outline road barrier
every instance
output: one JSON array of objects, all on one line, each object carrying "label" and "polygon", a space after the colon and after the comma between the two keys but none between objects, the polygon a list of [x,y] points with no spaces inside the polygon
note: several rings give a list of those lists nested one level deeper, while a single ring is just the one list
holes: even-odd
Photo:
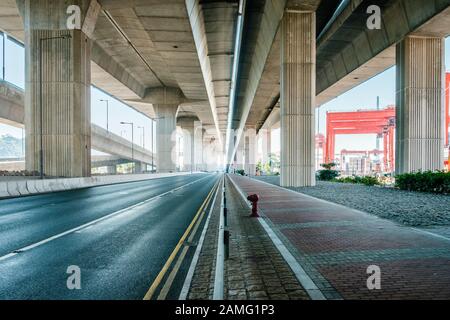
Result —
[{"label": "road barrier", "polygon": [[6,181],[0,182],[0,199],[45,193],[55,192],[99,186],[113,184],[139,181],[174,176],[191,174],[188,172],[183,172],[179,173],[167,173],[147,174],[125,175],[97,176],[81,178],[72,178],[40,179],[18,180]]}]

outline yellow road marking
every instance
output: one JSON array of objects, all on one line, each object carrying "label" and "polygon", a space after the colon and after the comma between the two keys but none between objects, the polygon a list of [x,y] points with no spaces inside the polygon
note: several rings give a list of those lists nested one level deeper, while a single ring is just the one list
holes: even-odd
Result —
[{"label": "yellow road marking", "polygon": [[166,281],[157,298],[157,300],[164,300],[166,297],[169,291],[177,273],[182,263],[189,248],[185,246],[182,251],[173,269],[170,273]]},{"label": "yellow road marking", "polygon": [[[166,297],[177,274],[179,269],[180,268],[189,248],[188,246],[185,246],[182,251],[178,257],[176,264],[175,264],[157,298],[157,300],[164,300]],[[198,220],[188,239],[188,242],[192,242],[199,227],[203,219],[206,214],[206,210],[202,210],[201,216]],[[218,181],[214,186],[212,190],[216,190],[216,192],[221,180]],[[204,209],[208,207],[209,203],[213,197],[211,195]],[[215,192],[211,193],[214,194]]]},{"label": "yellow road marking", "polygon": [[165,274],[169,268],[190,231],[197,220],[209,198],[210,198],[215,188],[215,185],[211,190],[206,198],[198,210],[196,214],[193,219],[176,246],[156,278],[145,295],[143,300],[150,300],[152,297],[155,291],[161,282]]}]

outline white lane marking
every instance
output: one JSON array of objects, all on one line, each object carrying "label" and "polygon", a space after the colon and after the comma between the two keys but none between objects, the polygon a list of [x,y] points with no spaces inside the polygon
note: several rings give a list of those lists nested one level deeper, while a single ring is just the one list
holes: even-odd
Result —
[{"label": "white lane marking", "polygon": [[[214,283],[213,300],[223,300],[224,282],[224,222],[223,210],[224,206],[224,198],[222,198],[220,209],[219,230],[216,260],[215,276]],[[225,181],[223,179],[222,195],[224,190]]]},{"label": "white lane marking", "polygon": [[195,252],[185,279],[182,289],[180,293],[179,300],[186,300],[192,281],[195,269],[197,265],[198,261],[203,245],[206,234],[209,224],[212,213],[214,208],[218,193],[220,188],[217,188],[213,201],[211,205],[207,219],[204,226]]},{"label": "white lane marking", "polygon": [[102,221],[112,217],[128,211],[144,205],[164,195],[178,190],[188,186],[205,179],[209,177],[209,175],[191,182],[153,197],[138,203],[126,208],[119,210],[107,215],[84,224],[74,228],[68,230],[53,236],[32,244],[19,249],[17,249],[12,252],[0,257],[0,262],[14,256],[19,252],[24,252],[32,249],[54,240],[62,237],[69,234],[91,226]]},{"label": "white lane marking", "polygon": [[439,238],[445,240],[450,241],[450,238],[444,236],[428,231],[413,227],[409,227],[412,229],[419,232],[427,234],[431,236]]},{"label": "white lane marking", "polygon": [[11,253],[10,253],[1,257],[0,256],[0,261],[7,259],[14,256],[18,254],[17,252],[13,252]]},{"label": "white lane marking", "polygon": [[[327,300],[323,294],[299,263],[268,224],[267,224],[261,216],[258,220],[269,236],[273,243],[290,267],[294,273],[296,277],[301,284],[312,300]],[[251,208],[250,204],[247,200],[243,192],[237,184],[233,180],[230,176],[229,178],[235,188],[244,200],[245,203]]]}]

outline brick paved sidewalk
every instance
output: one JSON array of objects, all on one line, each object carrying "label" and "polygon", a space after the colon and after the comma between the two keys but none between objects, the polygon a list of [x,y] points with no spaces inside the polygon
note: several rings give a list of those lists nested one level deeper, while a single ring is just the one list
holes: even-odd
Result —
[{"label": "brick paved sidewalk", "polygon": [[[261,226],[257,219],[249,217],[250,211],[230,182],[226,178],[226,186],[228,214],[228,228],[230,232],[230,254],[229,259],[225,261],[224,272],[224,300],[263,300],[267,299],[288,300],[306,300],[310,298],[299,283],[295,276],[268,236],[266,232]],[[212,299],[214,288],[214,275],[217,244],[218,226],[220,207],[216,205],[206,234],[204,247],[201,252],[188,297],[190,299]],[[219,198],[216,203],[220,203]]]},{"label": "brick paved sidewalk", "polygon": [[250,210],[227,178],[226,180],[228,219],[228,224],[230,232],[230,257],[225,262],[225,293],[224,298],[231,300],[260,299],[283,300],[303,300],[310,299],[299,283],[289,266],[284,260],[259,222],[254,218],[249,218]]},{"label": "brick paved sidewalk", "polygon": [[[251,179],[235,175],[230,175],[234,182],[243,190],[244,194],[256,193],[260,196],[259,206],[265,220],[287,247],[325,296],[330,299],[450,299],[450,241],[355,210]],[[381,290],[371,290],[367,289],[367,269],[369,265],[379,266],[381,270]]]}]

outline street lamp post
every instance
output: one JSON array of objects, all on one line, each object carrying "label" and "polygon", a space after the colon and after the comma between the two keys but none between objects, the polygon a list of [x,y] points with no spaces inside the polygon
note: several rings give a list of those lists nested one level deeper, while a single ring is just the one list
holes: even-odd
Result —
[{"label": "street lamp post", "polygon": [[[137,126],[138,129],[142,129],[142,146],[145,151],[145,127],[143,126]],[[147,164],[145,164],[145,171],[147,171]]]},{"label": "street lamp post", "polygon": [[109,132],[109,100],[107,99],[100,99],[101,102],[106,102],[106,124],[107,132]]},{"label": "street lamp post", "polygon": [[145,127],[143,126],[137,126],[137,128],[142,129],[142,146],[145,150]]},{"label": "street lamp post", "polygon": [[155,121],[160,119],[164,119],[166,117],[161,117],[153,118],[149,117],[151,121],[152,126],[151,127],[151,144],[152,158],[152,173],[154,169],[154,153],[155,155],[154,148],[154,128],[153,126]]},{"label": "street lamp post", "polygon": [[132,122],[120,122],[120,124],[125,125],[130,125],[132,129],[132,143],[131,148],[132,156],[132,172],[135,173],[134,153],[134,123]]},{"label": "street lamp post", "polygon": [[48,40],[65,39],[69,39],[73,37],[69,34],[67,35],[58,36],[54,37],[40,38],[39,41],[39,72],[40,92],[39,96],[40,100],[39,104],[40,116],[40,150],[39,154],[40,162],[40,178],[43,179],[44,177],[44,167],[43,144],[43,60],[43,56],[42,52],[43,42]]}]

